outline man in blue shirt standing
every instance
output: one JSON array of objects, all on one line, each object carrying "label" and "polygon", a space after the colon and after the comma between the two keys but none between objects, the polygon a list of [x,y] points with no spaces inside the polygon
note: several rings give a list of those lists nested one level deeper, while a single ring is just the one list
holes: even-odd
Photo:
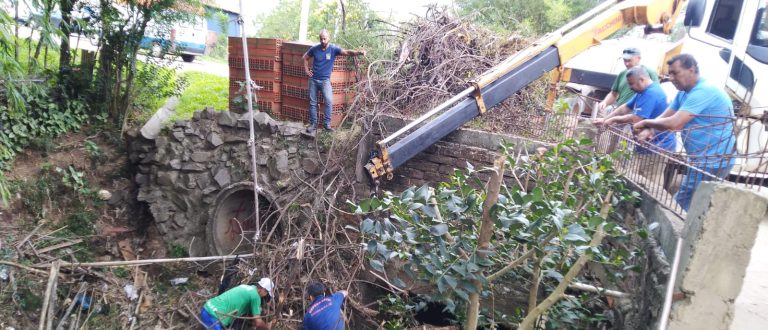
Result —
[{"label": "man in blue shirt standing", "polygon": [[[330,77],[332,72],[335,59],[337,55],[351,56],[362,55],[366,54],[365,50],[345,50],[337,46],[330,43],[330,37],[328,31],[324,29],[319,33],[320,43],[310,48],[303,56],[305,71],[309,78],[310,118],[310,126],[307,130],[307,133],[314,134],[317,126],[317,91],[320,90],[325,100],[324,119],[324,127],[326,130],[333,131],[330,125],[332,113],[332,102],[333,92]],[[309,60],[312,59],[312,67],[310,70]]]},{"label": "man in blue shirt standing", "polygon": [[345,330],[345,323],[341,315],[341,307],[348,293],[344,290],[333,293],[331,296],[325,296],[325,289],[324,285],[318,282],[313,282],[308,285],[307,290],[307,294],[312,302],[308,308],[303,319],[302,330]]},{"label": "man in blue shirt standing", "polygon": [[[635,93],[628,101],[604,117],[592,121],[596,126],[619,124],[633,124],[643,120],[657,118],[667,109],[666,95],[659,84],[653,80],[645,68],[637,66],[627,70],[626,79],[629,86]],[[645,177],[648,181],[660,186],[664,186],[664,171],[666,164],[663,159],[646,148],[641,147],[637,149],[638,159],[641,165],[638,170],[639,174]],[[676,145],[674,133],[670,132],[664,132],[655,136],[651,142],[659,151],[674,152]]]},{"label": "man in blue shirt standing", "polygon": [[667,110],[659,118],[643,120],[634,124],[634,130],[638,140],[651,140],[658,132],[682,130],[682,137],[689,164],[696,168],[689,168],[678,191],[675,195],[676,200],[684,210],[688,210],[693,194],[701,181],[708,181],[714,178],[724,178],[729,174],[734,164],[732,156],[735,145],[735,139],[732,120],[734,115],[732,102],[726,93],[720,88],[707,82],[700,78],[698,64],[691,54],[679,54],[668,61],[670,80],[679,91]]}]

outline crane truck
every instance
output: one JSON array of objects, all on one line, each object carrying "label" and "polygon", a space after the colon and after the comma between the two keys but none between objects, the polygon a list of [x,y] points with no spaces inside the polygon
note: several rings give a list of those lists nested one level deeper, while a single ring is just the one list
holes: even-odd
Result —
[{"label": "crane truck", "polygon": [[595,66],[594,53],[599,53],[604,40],[623,28],[633,26],[642,26],[645,34],[670,33],[681,15],[688,35],[677,42],[656,43],[649,46],[656,53],[659,72],[665,73],[665,61],[682,52],[692,53],[699,61],[702,76],[724,87],[739,105],[739,115],[745,118],[757,118],[763,121],[751,120],[748,129],[738,130],[738,152],[762,155],[742,162],[740,169],[756,171],[765,166],[766,140],[768,93],[754,93],[768,90],[768,82],[759,78],[768,76],[768,18],[765,11],[766,0],[689,0],[684,14],[685,0],[615,0],[602,3],[559,29],[544,36],[529,46],[495,66],[470,83],[467,88],[392,134],[377,142],[365,169],[375,186],[383,178],[392,179],[394,170],[416,155],[474,118],[483,114],[543,75],[550,74],[551,83],[547,98],[550,109],[558,95],[559,86],[564,83],[575,84],[600,89],[609,89],[616,75],[589,67]]}]

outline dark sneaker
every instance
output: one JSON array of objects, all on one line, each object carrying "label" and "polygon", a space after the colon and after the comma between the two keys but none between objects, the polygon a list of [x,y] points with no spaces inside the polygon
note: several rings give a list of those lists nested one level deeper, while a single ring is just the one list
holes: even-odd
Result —
[{"label": "dark sneaker", "polygon": [[308,127],[306,130],[306,132],[307,134],[314,135],[316,130],[316,128],[314,127]]},{"label": "dark sneaker", "polygon": [[332,127],[328,126],[324,126],[324,129],[329,132],[333,132],[335,131]]}]

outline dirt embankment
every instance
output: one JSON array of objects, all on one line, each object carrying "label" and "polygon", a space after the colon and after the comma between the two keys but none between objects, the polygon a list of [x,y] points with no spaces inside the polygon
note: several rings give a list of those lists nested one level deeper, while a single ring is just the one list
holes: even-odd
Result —
[{"label": "dirt embankment", "polygon": [[[142,207],[136,202],[123,141],[91,128],[85,128],[81,132],[68,134],[48,141],[38,141],[18,155],[12,169],[5,173],[13,193],[10,207],[0,210],[0,261],[8,263],[0,266],[0,314],[0,328],[33,329],[38,326],[47,291],[48,268],[42,267],[56,259],[66,262],[99,262],[186,256],[184,248],[165,244]],[[133,320],[141,321],[137,325],[144,327],[159,325],[164,328],[193,326],[198,323],[193,316],[200,302],[215,293],[217,282],[202,266],[193,263],[170,265],[60,268],[56,294],[51,294],[52,323],[55,328],[59,323],[68,328],[128,328]],[[174,285],[170,282],[175,278],[187,278],[187,283]],[[137,295],[130,297],[125,290]]]}]

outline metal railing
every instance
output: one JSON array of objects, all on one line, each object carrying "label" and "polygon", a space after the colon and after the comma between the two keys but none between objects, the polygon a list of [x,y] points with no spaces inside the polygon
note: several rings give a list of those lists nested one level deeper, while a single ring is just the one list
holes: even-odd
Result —
[{"label": "metal railing", "polygon": [[585,134],[592,139],[595,152],[604,154],[623,150],[627,156],[614,165],[630,181],[665,207],[684,219],[697,185],[704,181],[729,181],[742,187],[758,190],[768,187],[768,133],[759,118],[737,117],[708,118],[710,123],[669,133],[667,139],[674,139],[676,145],[675,149],[660,147],[662,140],[655,140],[651,143],[637,141],[628,124],[597,128],[591,125],[591,121],[572,114],[561,114],[546,112],[520,114],[519,125],[514,127],[512,134],[541,142],[556,143]]}]

